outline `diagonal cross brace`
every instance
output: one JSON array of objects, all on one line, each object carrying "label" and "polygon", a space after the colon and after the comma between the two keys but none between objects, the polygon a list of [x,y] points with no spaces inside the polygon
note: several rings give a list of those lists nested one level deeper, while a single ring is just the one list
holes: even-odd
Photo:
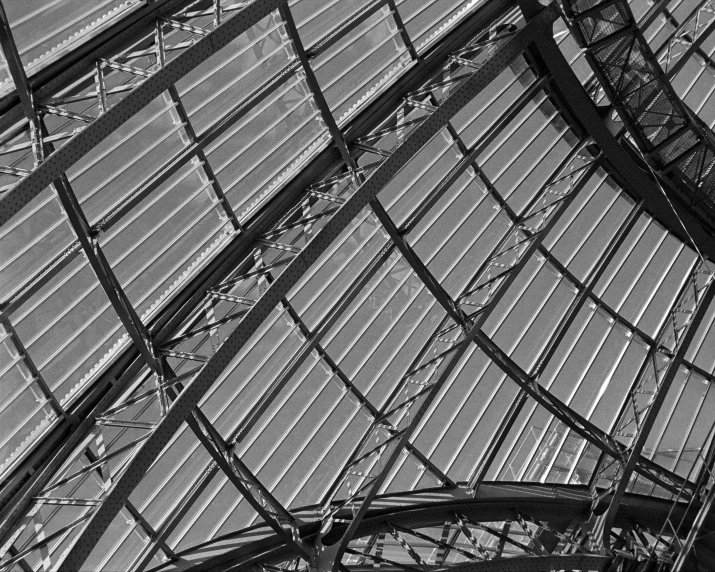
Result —
[{"label": "diagonal cross brace", "polygon": [[[487,86],[532,42],[560,15],[557,8],[553,3],[502,47],[469,79],[458,89],[418,128],[403,143],[341,207],[267,289],[256,304],[249,309],[241,323],[227,338],[194,379],[177,398],[161,422],[128,464],[127,469],[113,484],[99,506],[66,549],[59,570],[74,570],[79,569],[132,492],[163,448],[192,412],[197,404],[273,309],[327,247],[362,209],[445,124]],[[229,25],[238,15],[223,25]],[[153,79],[149,78],[141,87]]]}]

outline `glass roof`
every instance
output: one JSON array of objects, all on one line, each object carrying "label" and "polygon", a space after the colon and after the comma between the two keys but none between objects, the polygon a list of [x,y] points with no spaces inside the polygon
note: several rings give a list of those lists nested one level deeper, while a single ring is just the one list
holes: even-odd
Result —
[{"label": "glass roof", "polygon": [[[6,16],[16,42],[18,52],[23,65],[28,75],[36,72],[93,37],[101,30],[130,14],[144,3],[140,0],[104,0],[94,3],[88,3],[76,0],[32,0],[19,2],[11,1],[4,4]],[[8,71],[4,70],[0,80],[0,93],[6,93],[12,90],[13,82]]]},{"label": "glass roof", "polygon": [[[715,303],[706,308],[681,359],[674,356],[712,278],[712,263],[630,191],[588,135],[561,106],[548,74],[528,52],[521,51],[418,146],[402,151],[511,38],[527,26],[518,9],[504,5],[485,25],[478,20],[490,3],[472,0],[312,1],[172,2],[173,11],[94,64],[53,85],[56,90],[35,102],[37,116],[6,123],[0,147],[2,208],[15,209],[0,226],[0,480],[9,483],[57,450],[63,451],[26,506],[27,517],[1,555],[0,570],[38,570],[71,554],[107,497],[127,493],[82,567],[88,570],[152,569],[236,531],[255,541],[276,531],[271,514],[289,531],[292,515],[314,513],[331,525],[362,496],[453,486],[472,491],[485,480],[609,486],[617,481],[614,451],[624,455],[641,431],[641,417],[666,374],[674,377],[639,456],[685,489],[696,480],[713,440]],[[140,2],[4,2],[18,54],[27,76],[144,5]],[[524,523],[504,546],[495,523],[462,523],[449,558],[456,564],[481,553],[520,556],[534,523]],[[678,94],[706,122],[714,85],[701,51],[710,51],[708,38],[672,80]],[[602,102],[594,75],[562,18],[557,18],[553,36],[580,81]],[[400,533],[380,540],[354,537],[344,563],[399,559]],[[666,32],[697,7],[659,3],[660,14],[643,32],[661,60]],[[673,499],[676,492],[640,471],[629,481],[628,492]],[[384,182],[378,177],[401,152],[406,158]],[[414,535],[410,540],[427,561],[433,548]],[[630,4],[638,19],[653,9],[636,0]],[[174,418],[178,419],[159,447],[153,441]],[[153,457],[135,469],[150,444]],[[7,91],[15,87],[6,64]]]},{"label": "glass roof", "polygon": [[711,35],[713,27],[714,17],[708,3],[695,1],[675,1],[659,3],[658,7],[647,10],[647,4],[632,3],[635,16],[648,16],[648,27],[644,29],[644,34],[659,62],[670,78],[675,91],[683,100],[711,129],[715,126],[713,93],[715,92],[715,65],[712,58],[715,52],[715,40]]}]

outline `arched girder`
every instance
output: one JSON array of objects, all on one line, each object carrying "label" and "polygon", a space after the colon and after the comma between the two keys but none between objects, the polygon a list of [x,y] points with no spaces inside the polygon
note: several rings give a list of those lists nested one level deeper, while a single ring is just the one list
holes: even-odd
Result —
[{"label": "arched girder", "polygon": [[361,210],[444,125],[483,89],[489,85],[535,38],[559,14],[553,4],[535,21],[494,54],[400,145],[394,153],[380,165],[373,175],[350,196],[304,248],[286,247],[293,255],[283,271],[258,299],[251,302],[250,308],[242,315],[240,325],[231,333],[177,398],[158,424],[149,428],[150,432],[127,463],[124,471],[98,499],[92,500],[93,509],[88,510],[85,522],[62,555],[58,564],[60,570],[74,570],[80,568],[82,564],[163,448],[178,430],[211,386],[280,301],[313,263]]},{"label": "arched girder", "polygon": [[[593,571],[602,570],[612,561],[611,557],[599,555],[575,554],[556,555],[552,554],[539,556],[519,556],[494,560],[463,563],[442,568],[451,572],[550,572],[554,570],[568,570],[573,569]],[[368,567],[345,567],[352,572],[360,572]]]},{"label": "arched girder", "polygon": [[[559,534],[574,530],[589,519],[591,500],[587,487],[580,485],[546,485],[538,483],[516,483],[483,483],[472,498],[456,498],[455,490],[430,490],[398,495],[381,495],[374,500],[370,509],[357,527],[352,540],[371,537],[383,533],[390,534],[390,525],[416,531],[432,527],[439,527],[459,514],[470,523],[491,523],[512,520],[517,517],[517,512],[540,522]],[[178,554],[178,560],[153,569],[152,572],[172,572],[182,570],[200,571],[209,570],[220,572],[261,569],[263,565],[274,566],[294,557],[278,535],[264,534],[256,527],[250,530],[236,532],[189,549]],[[671,503],[663,499],[627,494],[621,504],[616,523],[618,527],[629,529],[636,524],[643,530],[658,531],[668,517],[675,519],[685,518],[685,523],[691,525],[694,514],[684,514],[684,506],[677,507],[670,513]],[[319,522],[313,506],[295,510],[295,515],[307,523],[301,526],[301,533],[307,542],[313,541],[319,533]],[[334,525],[325,541],[337,540],[348,527],[348,522]],[[500,560],[496,558],[487,561],[475,560],[473,570],[491,570],[486,563]],[[546,544],[557,537],[544,529],[536,535]],[[707,519],[706,528],[715,527],[715,518],[711,514]],[[466,572],[465,565],[453,565],[448,568]],[[351,510],[344,510],[340,515],[347,520],[351,518]],[[548,547],[553,551],[555,541]],[[348,564],[345,569],[354,570]]]},{"label": "arched girder", "polygon": [[107,110],[84,129],[71,138],[0,199],[0,227],[7,222],[36,196],[72,165],[154,99],[197,66],[269,14],[281,4],[282,0],[258,0],[250,3],[232,18],[204,37],[137,86],[125,97]]},{"label": "arched girder", "polygon": [[[140,368],[142,361],[136,360],[129,351],[91,388],[89,397],[72,414],[81,419],[88,417],[76,430],[70,422],[61,423],[38,448],[36,456],[19,468],[10,484],[3,491],[0,531],[1,544],[24,514],[32,497],[42,490],[62,462],[63,455],[49,456],[52,451],[63,451],[68,455],[87,435],[91,428],[94,416],[114,402]],[[262,209],[258,215],[245,224],[244,233],[240,235],[173,299],[150,326],[153,338],[159,344],[171,339],[197,303],[201,302],[205,289],[218,282],[250,253],[254,238],[270,229],[277,217],[291,208],[306,186],[340,166],[340,159],[334,148],[330,147],[324,151]],[[408,69],[394,86],[388,88],[371,104],[357,114],[343,129],[352,139],[368,134],[400,100],[403,94],[418,88],[437,70],[447,56],[511,6],[510,0],[493,0],[460,23],[441,41],[421,55],[420,61]],[[219,134],[228,122],[223,122],[219,128],[207,132]],[[111,388],[107,394],[108,384]]]},{"label": "arched girder", "polygon": [[[577,3],[565,2],[564,7],[570,28],[614,108],[621,117],[645,159],[644,169],[653,171],[669,192],[669,201],[662,197],[662,191],[652,183],[640,186],[647,195],[653,195],[653,211],[677,235],[685,234],[680,220],[673,220],[671,201],[682,218],[687,216],[689,229],[697,245],[712,258],[712,238],[715,207],[712,196],[715,139],[711,130],[685,106],[676,93],[641,32],[627,2],[599,2],[584,12]],[[621,159],[617,171],[632,169]],[[634,172],[631,180],[651,178]],[[571,103],[572,91],[566,90],[566,100]],[[697,15],[697,9],[686,20]],[[713,30],[710,26],[704,35]],[[582,109],[573,102],[575,109]]]}]

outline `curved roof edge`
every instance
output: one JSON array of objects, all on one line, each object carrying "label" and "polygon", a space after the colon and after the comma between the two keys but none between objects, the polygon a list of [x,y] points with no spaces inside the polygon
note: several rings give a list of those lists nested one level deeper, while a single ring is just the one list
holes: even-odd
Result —
[{"label": "curved roof edge", "polygon": [[[556,44],[551,37],[540,37],[536,46],[531,48],[531,53],[534,58],[552,78],[551,86],[560,106],[576,125],[589,134],[601,150],[610,167],[609,172],[638,200],[644,200],[645,209],[667,229],[685,243],[693,241],[700,253],[715,261],[715,228],[710,225],[705,213],[685,207],[680,200],[673,200],[665,194],[645,163],[629,145],[627,141],[617,140],[603,118],[601,113],[576,76]],[[669,191],[676,195],[674,182],[666,182]],[[687,231],[683,226],[682,219],[688,219]]]},{"label": "curved roof edge", "polygon": [[[436,526],[441,527],[456,513],[474,522],[489,522],[509,520],[515,518],[515,507],[526,516],[545,521],[558,522],[564,527],[575,521],[583,524],[589,518],[591,503],[587,485],[546,485],[538,483],[486,483],[480,485],[473,498],[460,498],[464,491],[425,490],[405,495],[382,495],[377,498],[357,529],[355,539],[388,531],[388,523],[414,529]],[[256,528],[256,540],[240,542],[241,536],[226,535],[178,554],[179,559],[156,568],[150,572],[177,572],[181,570],[211,570],[216,571],[249,569],[253,566],[264,564],[276,564],[292,556],[278,535],[261,536]],[[693,514],[686,514],[683,507],[674,507],[670,501],[627,493],[618,516],[618,525],[629,526],[634,522],[646,529],[658,531],[669,517],[692,522]],[[320,520],[310,520],[310,506],[294,511],[306,521],[300,528],[305,538],[317,537]],[[339,536],[348,523],[335,526],[330,536]],[[548,542],[549,531],[544,528],[542,542]],[[342,516],[347,520],[351,519],[350,510],[345,510]],[[703,543],[702,550],[712,550],[713,546]],[[708,520],[710,525],[715,525],[712,514]]]}]

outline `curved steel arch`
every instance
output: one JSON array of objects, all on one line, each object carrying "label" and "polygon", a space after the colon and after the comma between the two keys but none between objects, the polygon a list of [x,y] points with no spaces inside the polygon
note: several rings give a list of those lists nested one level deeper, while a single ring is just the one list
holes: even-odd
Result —
[{"label": "curved steel arch", "polygon": [[93,148],[157,97],[196,67],[286,2],[285,0],[254,0],[233,17],[219,26],[139,84],[128,94],[50,155],[15,186],[0,198],[0,227],[6,223],[36,196]]},{"label": "curved steel arch", "polygon": [[[670,182],[669,190],[673,201],[679,203],[681,210],[693,210],[712,235],[715,218],[715,182],[713,168],[715,164],[715,135],[681,100],[670,83],[674,73],[685,63],[692,52],[688,51],[668,74],[664,73],[637,23],[627,2],[605,0],[588,4],[588,8],[575,1],[567,0],[563,4],[570,30],[581,47],[585,49],[586,58],[615,109],[621,117],[648,164],[666,184]],[[697,30],[700,34],[691,46],[691,50],[697,49],[698,41],[702,42],[715,27],[712,22],[706,29]],[[696,7],[684,22],[697,17],[702,8]]]},{"label": "curved steel arch", "polygon": [[[255,219],[248,223],[242,234],[203,271],[191,286],[182,292],[166,309],[152,326],[151,330],[156,342],[160,345],[172,337],[181,321],[187,317],[187,309],[198,303],[205,289],[223,277],[228,268],[232,268],[243,260],[245,254],[250,251],[255,238],[268,229],[282,213],[294,205],[300,191],[318,176],[333,170],[342,164],[333,148],[328,148],[282,192],[271,200]],[[451,51],[456,49],[509,7],[509,3],[499,0],[481,8],[462,22],[442,41],[422,55],[419,62],[411,68],[377,100],[354,118],[346,127],[353,138],[366,134],[384,114],[384,108],[391,108],[404,92],[421,86],[425,79],[431,75]],[[31,466],[32,478],[0,512],[2,541],[6,540],[12,529],[23,517],[31,500],[47,483],[53,468],[57,471],[62,455],[56,456],[40,469]],[[96,410],[101,411],[125,389],[122,379],[130,377],[139,367],[135,361],[106,395],[106,382],[97,384],[98,397],[90,402],[99,400]],[[65,445],[77,444],[88,435],[87,423],[93,419],[85,419],[81,425],[64,439]],[[59,450],[71,455],[71,450],[63,447]]]},{"label": "curved steel arch", "polygon": [[[546,485],[538,483],[524,483],[484,482],[477,490],[472,498],[465,497],[463,489],[421,491],[402,495],[382,495],[376,498],[373,505],[357,528],[354,539],[369,537],[382,533],[389,533],[389,524],[415,530],[431,527],[441,527],[457,513],[472,522],[502,522],[516,519],[518,512],[549,525],[551,531],[561,534],[587,524],[591,509],[591,498],[585,485]],[[287,550],[279,535],[261,536],[256,527],[256,540],[241,541],[247,536],[239,531],[186,550],[178,554],[178,560],[153,568],[150,572],[176,572],[183,570],[194,572],[209,570],[220,572],[258,570],[261,565],[275,565],[296,555]],[[683,506],[670,513],[671,505],[667,500],[628,494],[624,498],[616,523],[627,530],[635,524],[643,530],[657,531],[667,520],[685,518],[688,523],[692,523],[693,515],[686,515]],[[319,520],[315,520],[315,506],[294,510],[295,515],[307,521],[301,528],[301,533],[306,540],[313,540],[319,533]],[[550,542],[552,552],[543,556],[560,556],[552,551],[558,538],[545,527],[537,541]],[[444,566],[450,570],[490,569],[486,563],[476,562],[474,569],[468,564]],[[586,550],[582,553],[596,557],[599,565],[613,561],[613,556],[606,556]],[[331,537],[339,537],[347,527],[348,523],[337,525]],[[715,528],[715,516],[709,515],[708,528]],[[351,511],[345,510],[340,515],[347,520],[351,518]],[[513,560],[507,557],[492,562],[503,561]],[[352,570],[352,566],[346,564],[345,569]],[[712,542],[706,549],[712,550]]]},{"label": "curved steel arch", "polygon": [[436,133],[461,109],[517,57],[558,14],[556,7],[552,5],[501,48],[463,84],[398,147],[340,208],[303,250],[299,252],[242,319],[240,324],[213,355],[200,372],[179,395],[159,424],[141,446],[120,477],[116,480],[64,554],[59,566],[59,570],[77,570],[82,564],[142,477],[167,442],[189,416],[203,395],[220,375],[263,321],[309,267],[359,212]]},{"label": "curved steel arch", "polygon": [[[673,180],[672,197],[663,197],[665,192],[658,181],[651,182],[622,150],[596,114],[593,106],[552,41],[541,37],[538,43],[539,50],[570,102],[581,111],[580,116],[596,141],[618,169],[632,174],[627,179],[641,180],[638,188],[663,203],[658,212],[668,217],[675,208],[673,202],[682,204],[685,196],[690,208],[710,222],[715,208],[712,168],[715,163],[715,135],[696,117],[692,115],[674,91],[637,25],[628,4],[618,0],[597,3],[584,10],[574,2],[568,1],[564,3],[571,30],[581,46],[586,49],[586,57],[611,101],[633,136],[645,158],[660,178]],[[715,295],[714,279],[710,276],[700,292],[695,288],[692,315],[653,398],[641,413],[643,418],[613,488],[615,492],[604,517],[604,545],[610,547],[610,534],[620,502],[630,482],[637,456],[641,453],[658,414],[690,344]],[[713,245],[712,227],[703,229],[692,223],[690,232],[699,237],[704,234],[707,246]],[[689,230],[684,228],[686,243],[690,241]],[[678,218],[676,228],[683,226],[678,213],[673,213]],[[713,258],[710,247],[704,253]]]},{"label": "curved steel arch", "polygon": [[[350,208],[341,209],[329,223],[330,230],[319,236],[322,242],[318,241],[310,250],[306,249],[297,256],[289,268],[279,278],[280,286],[269,288],[266,299],[262,306],[253,313],[246,317],[246,323],[254,325],[261,322],[267,312],[277,304],[281,293],[287,291],[291,283],[307,269],[321,251],[339,231],[365,203],[369,201],[395,172],[414,154],[416,147],[407,147],[404,151],[399,151],[390,158],[396,157],[392,164],[387,161],[384,166],[389,164],[390,168],[385,168],[384,172],[377,171],[381,175],[376,182],[370,183],[371,179],[348,201]],[[229,347],[213,365],[206,375],[202,379],[201,384],[205,386],[211,383],[209,376],[217,375],[223,370],[223,366],[233,357],[250,333],[250,327],[230,340],[233,347]],[[118,511],[121,506],[121,495],[131,488],[132,479],[136,480],[140,478],[143,473],[142,467],[146,468],[151,460],[152,451],[149,451],[141,462],[133,466],[134,471],[127,471],[133,474],[126,478],[123,486],[127,488],[113,499],[116,509],[110,506],[104,517],[110,520],[112,510]],[[192,408],[191,401],[199,399],[201,389],[195,389],[191,397],[180,398],[174,407],[181,405],[183,412],[177,413],[170,423],[166,423],[166,434],[171,435],[183,420],[191,414]],[[408,139],[407,144],[418,146],[425,141],[443,125],[447,114],[435,120],[429,129],[425,129],[420,138]],[[531,381],[524,378],[519,371],[513,370],[512,374],[523,379],[520,380],[527,386]],[[151,445],[155,451],[161,448],[161,439],[156,438]],[[490,339],[480,338],[484,347],[489,347]],[[71,553],[72,557],[78,557],[75,563],[81,561],[81,554]],[[514,369],[503,355],[505,367]],[[487,75],[495,71],[487,68],[483,74]],[[92,536],[95,530],[93,526],[88,535]],[[72,566],[72,559],[65,565]],[[499,348],[492,348],[496,354]],[[191,387],[197,384],[192,384],[187,391],[191,391]],[[520,39],[524,41],[523,34]],[[438,115],[438,110],[433,117]],[[455,92],[455,96],[461,92]],[[90,528],[88,524],[85,530]],[[455,105],[458,106],[458,99]],[[87,539],[86,535],[82,540]],[[85,549],[80,547],[80,551]],[[495,69],[499,67],[495,65]],[[401,156],[397,154],[401,152]]]}]

